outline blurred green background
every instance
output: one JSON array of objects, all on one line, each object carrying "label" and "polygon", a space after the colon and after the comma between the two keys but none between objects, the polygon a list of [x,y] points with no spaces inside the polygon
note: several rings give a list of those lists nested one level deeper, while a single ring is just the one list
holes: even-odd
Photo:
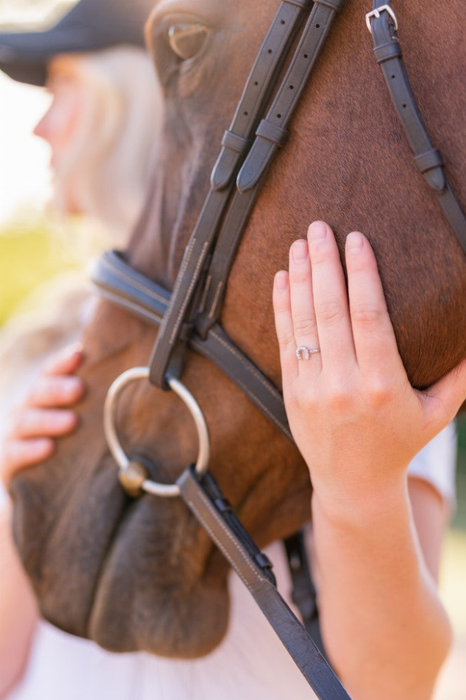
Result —
[{"label": "blurred green background", "polygon": [[50,234],[48,222],[45,217],[38,215],[36,221],[28,224],[14,221],[0,229],[0,327],[34,288],[65,269],[76,265],[72,258],[62,237]]}]

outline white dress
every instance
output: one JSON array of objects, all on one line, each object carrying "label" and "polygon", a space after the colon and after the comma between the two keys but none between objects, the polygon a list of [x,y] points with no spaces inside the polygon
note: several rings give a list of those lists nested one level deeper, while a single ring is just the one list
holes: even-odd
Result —
[{"label": "white dress", "polygon": [[[117,655],[106,652],[93,643],[65,634],[45,622],[39,623],[32,645],[28,666],[21,681],[8,696],[7,700],[286,700],[306,700],[315,697],[241,581],[232,573],[229,581],[231,597],[231,617],[227,635],[219,647],[207,657],[194,661],[169,660],[142,653]],[[448,427],[418,455],[410,466],[410,473],[431,483],[453,508],[454,502],[454,474],[456,458],[456,436],[453,424]],[[290,581],[282,543],[275,543],[265,550],[273,562],[280,592],[289,602]],[[56,337],[47,348],[47,352],[69,341],[89,315],[77,309],[71,322],[72,334],[63,329],[58,344]],[[29,366],[27,387],[37,369],[43,348],[35,346],[27,359]],[[6,410],[5,403],[11,408],[11,403],[3,401],[0,412],[0,433]],[[71,306],[67,301],[68,317]],[[11,396],[11,391],[3,395]]]}]

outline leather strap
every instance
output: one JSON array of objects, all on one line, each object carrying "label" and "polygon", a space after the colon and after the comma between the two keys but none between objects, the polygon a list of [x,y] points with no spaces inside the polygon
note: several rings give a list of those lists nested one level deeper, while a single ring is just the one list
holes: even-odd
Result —
[{"label": "leather strap", "polygon": [[[282,395],[275,386],[239,349],[219,325],[215,324],[203,340],[188,327],[182,329],[181,338],[187,341],[190,349],[209,359],[223,371],[248,397],[277,428],[292,442]],[[92,272],[92,280],[104,297],[154,326],[159,327],[170,302],[170,293],[132,268],[126,263],[122,254],[115,251],[108,251],[97,260]]]},{"label": "leather strap", "polygon": [[[195,334],[190,336],[189,345],[191,349],[208,358],[229,376],[246,394],[250,399],[283,433],[289,440],[293,441],[287,422],[282,395],[247,358],[235,346],[219,326],[215,325],[209,332],[205,340],[199,339]],[[168,306],[170,297],[169,292],[136,271],[125,262],[123,254],[113,251],[108,251],[95,263],[92,273],[92,280],[104,297],[147,322],[158,327]],[[284,541],[293,586],[292,597],[300,612],[305,629],[325,657],[320,630],[315,588],[312,579],[303,533],[300,532]],[[254,543],[250,540],[249,545],[257,553]]]},{"label": "leather strap", "polygon": [[181,476],[177,483],[184,501],[235,570],[250,592],[300,670],[320,700],[351,700],[333,671],[299,621],[278,592],[269,560],[255,545],[235,515],[230,505],[224,498],[212,475],[208,473],[199,482],[192,467],[189,467]]},{"label": "leather strap", "polygon": [[277,151],[285,145],[289,135],[287,128],[327,36],[336,13],[343,5],[343,0],[315,1],[315,3],[286,74],[265,118],[261,121],[256,131],[256,138],[238,175],[236,193],[219,235],[207,276],[203,311],[195,321],[198,332],[203,336],[220,315],[228,277],[243,233],[244,227],[254,206],[266,173]]},{"label": "leather strap", "polygon": [[[343,5],[343,0],[319,0],[313,4],[309,18],[290,65],[271,108],[283,107],[283,113],[278,113],[258,130],[267,137],[258,135],[252,149],[258,144],[267,144],[257,148],[253,160],[249,156],[245,159],[254,165],[254,183],[241,194],[240,175],[238,179],[238,189],[233,198],[222,229],[228,231],[228,263],[223,269],[229,268],[233,259],[243,231],[258,195],[268,167],[277,149],[277,145],[285,142],[285,129],[308,78],[337,10]],[[155,385],[165,388],[165,378],[169,369],[171,374],[175,371],[170,363],[179,342],[181,328],[188,319],[194,320],[199,310],[194,308],[195,299],[200,293],[201,280],[205,277],[208,256],[212,250],[220,221],[228,202],[230,191],[226,189],[220,190],[225,177],[219,178],[216,171],[225,159],[240,166],[241,156],[236,149],[228,151],[223,148],[214,170],[212,181],[214,187],[209,194],[187,248],[176,282],[170,305],[157,337],[150,363],[150,379]],[[250,86],[259,89],[254,74],[262,55],[274,56],[274,46],[284,34],[284,20],[277,15],[257,58],[240,103],[245,118],[249,119],[251,108],[257,117],[265,108],[265,99],[260,105],[254,100],[248,108]],[[205,302],[213,294],[217,317],[223,297],[226,279],[225,274],[217,284],[212,284],[209,278],[201,297]],[[235,123],[240,114],[238,108],[230,131],[243,139],[251,139],[252,133],[239,133]],[[280,67],[288,51],[293,30],[281,44],[282,52],[279,63]],[[270,84],[261,93],[268,96],[275,83],[275,75],[269,72]],[[199,333],[205,338],[206,331],[199,322],[196,326]],[[286,4],[294,10],[302,12],[302,7]],[[297,28],[302,15],[297,15],[295,29]],[[221,245],[220,258],[224,257],[224,247]],[[274,123],[275,118],[283,123]],[[209,325],[213,322],[209,315]]]},{"label": "leather strap", "polygon": [[312,4],[311,0],[287,0],[281,6],[263,43],[249,76],[229,129],[225,133],[222,143],[222,148],[211,176],[212,187],[216,190],[221,190],[230,184],[244,154],[249,150],[258,120],[269,98],[292,42],[300,25],[305,12],[311,8]]},{"label": "leather strap", "polygon": [[304,532],[301,530],[283,541],[292,583],[292,601],[299,609],[304,626],[306,630],[323,655],[326,656],[320,629],[316,590],[312,578],[310,563],[306,546]]},{"label": "leather strap", "polygon": [[[151,381],[162,387],[170,358],[181,341],[215,361],[244,389],[248,383],[230,374],[232,358],[238,359],[243,371],[254,377],[261,374],[234,346],[216,323],[230,267],[244,227],[272,158],[278,148],[283,146],[287,137],[286,127],[297,101],[295,89],[302,90],[309,72],[296,69],[305,60],[315,61],[335,12],[343,5],[342,0],[317,0],[288,71],[266,118],[259,122],[263,109],[308,4],[300,0],[289,0],[282,4],[253,69],[231,127],[225,134],[220,155],[212,175],[212,187],[186,251],[172,296],[133,271],[134,278],[121,282],[127,273],[116,262],[111,272],[102,273],[100,283],[108,297],[157,325],[164,316],[151,362]],[[201,484],[189,468],[178,481],[183,498],[246,585],[312,688],[321,700],[341,700],[350,698],[316,646],[277,591],[268,560],[262,555],[239,523],[210,475],[205,475]],[[461,244],[466,252],[466,220],[444,174],[441,156],[432,146],[413,97],[402,61],[401,50],[388,14],[382,10],[371,22],[375,55],[383,70],[389,89],[414,153],[417,166],[436,195]],[[205,339],[199,338],[192,330],[193,301],[199,293],[199,287],[233,188],[234,177],[238,173],[238,188],[225,221],[203,295],[208,321],[204,327],[199,323]],[[311,624],[316,618],[312,597],[303,590],[308,573],[301,560],[294,587],[296,599]],[[285,7],[294,11],[295,25],[285,34],[278,34],[284,23],[280,13]],[[254,79],[254,69],[261,75],[266,56],[274,56],[275,67],[266,72],[263,84]],[[383,0],[374,0],[374,10],[390,4]],[[273,50],[274,42],[280,35],[282,39],[278,53]],[[248,396],[259,406],[257,396],[249,391]],[[273,395],[277,390],[269,384],[268,394]],[[315,46],[315,55],[308,53],[308,46]],[[253,88],[258,88],[259,99],[250,98],[255,94]],[[256,138],[248,154],[255,129]],[[294,80],[302,75],[302,84]]]},{"label": "leather strap", "polygon": [[378,14],[372,14],[370,24],[374,45],[374,55],[382,70],[392,100],[415,157],[416,165],[437,197],[447,220],[454,231],[461,246],[466,254],[466,218],[445,174],[442,156],[433,146],[416,103],[409,81],[402,56],[402,51],[391,16],[383,7],[391,7],[390,2],[385,0],[373,0],[373,10],[380,10]]},{"label": "leather strap", "polygon": [[238,175],[237,184],[239,192],[243,193],[256,186],[267,168],[277,148],[283,146],[287,136],[286,130],[304,88],[329,31],[336,13],[343,5],[343,0],[315,0],[314,6],[286,75],[265,119],[261,123],[256,133],[257,137]]},{"label": "leather strap", "polygon": [[223,137],[223,145],[211,176],[211,188],[203,207],[186,250],[177,278],[168,310],[159,331],[150,362],[150,381],[160,388],[166,388],[165,379],[171,358],[179,340],[181,329],[191,312],[194,299],[205,271],[206,260],[212,248],[222,218],[234,186],[236,174],[246,151],[246,144],[251,141],[284,62],[303,19],[313,3],[308,0],[285,0],[280,6],[253,66],[228,133]]}]

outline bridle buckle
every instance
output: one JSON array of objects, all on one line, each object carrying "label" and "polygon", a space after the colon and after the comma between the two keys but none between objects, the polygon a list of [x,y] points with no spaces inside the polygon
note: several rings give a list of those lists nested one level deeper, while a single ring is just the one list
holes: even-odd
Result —
[{"label": "bridle buckle", "polygon": [[379,19],[381,12],[387,12],[391,19],[395,29],[395,31],[398,31],[398,23],[396,15],[393,9],[388,5],[384,5],[369,12],[365,15],[366,23],[368,30],[372,35],[371,19],[374,18]]}]

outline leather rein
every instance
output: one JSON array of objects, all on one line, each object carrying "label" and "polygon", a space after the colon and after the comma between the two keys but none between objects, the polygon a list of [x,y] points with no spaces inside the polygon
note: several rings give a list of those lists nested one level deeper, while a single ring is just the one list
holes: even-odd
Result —
[{"label": "leather rein", "polygon": [[[309,633],[316,639],[317,618],[314,593],[301,540],[293,538],[287,544],[294,587],[294,596],[306,625],[306,630],[277,591],[271,563],[250,538],[208,470],[209,454],[208,430],[199,405],[180,381],[188,348],[209,359],[228,375],[275,426],[292,442],[281,392],[235,345],[219,324],[226,284],[241,238],[275,154],[287,143],[289,123],[338,11],[344,6],[344,0],[282,0],[253,66],[229,129],[225,133],[211,177],[211,187],[188,244],[172,294],[130,267],[120,252],[105,252],[95,267],[92,277],[104,297],[159,328],[149,367],[127,370],[111,387],[107,398],[104,421],[109,447],[118,464],[122,486],[135,498],[146,492],[159,496],[181,496],[248,588],[319,699],[341,700],[350,698]],[[129,459],[121,448],[115,427],[117,399],[128,383],[144,377],[163,390],[173,389],[188,406],[199,433],[199,455],[196,463],[185,470],[174,486],[153,483],[143,465]],[[415,101],[404,66],[397,34],[397,19],[389,1],[373,0],[373,9],[365,17],[373,39],[375,60],[380,64],[395,107],[413,151],[417,167],[435,193],[446,217],[466,254],[466,218],[446,178],[440,153],[433,148]],[[298,34],[297,45],[281,83],[275,87]]]}]

